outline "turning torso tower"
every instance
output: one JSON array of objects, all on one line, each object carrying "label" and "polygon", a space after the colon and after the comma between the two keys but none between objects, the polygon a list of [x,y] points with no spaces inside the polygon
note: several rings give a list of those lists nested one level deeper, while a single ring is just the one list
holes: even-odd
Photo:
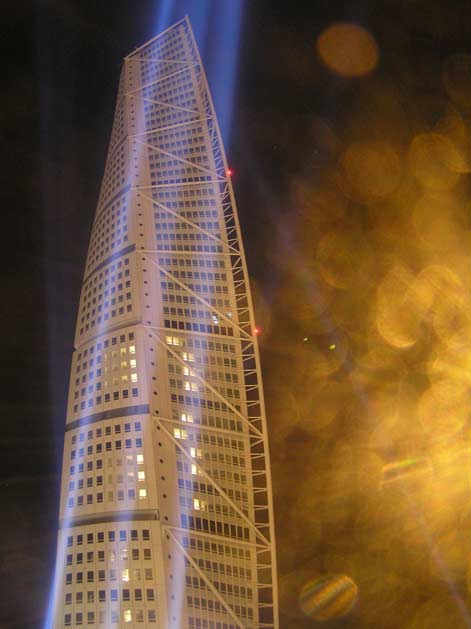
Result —
[{"label": "turning torso tower", "polygon": [[53,621],[55,629],[81,626],[192,629],[278,628],[273,514],[267,437],[258,350],[246,265],[233,192],[215,113],[189,21],[187,17],[124,58],[110,145],[87,257],[77,321],[65,431]]}]

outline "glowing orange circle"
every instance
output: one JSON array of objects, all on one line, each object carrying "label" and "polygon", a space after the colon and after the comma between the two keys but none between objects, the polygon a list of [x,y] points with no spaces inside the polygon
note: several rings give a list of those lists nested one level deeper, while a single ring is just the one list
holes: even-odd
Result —
[{"label": "glowing orange circle", "polygon": [[326,66],[341,76],[356,77],[368,74],[376,67],[379,59],[379,51],[376,41],[368,31],[359,25],[348,23],[337,23],[324,30],[317,39],[317,50],[320,57]]}]

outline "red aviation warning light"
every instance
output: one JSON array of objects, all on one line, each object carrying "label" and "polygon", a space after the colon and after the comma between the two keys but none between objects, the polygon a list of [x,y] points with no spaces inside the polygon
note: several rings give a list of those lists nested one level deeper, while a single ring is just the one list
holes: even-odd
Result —
[{"label": "red aviation warning light", "polygon": [[226,170],[226,174],[229,178],[230,177],[233,175],[233,170],[229,168]]},{"label": "red aviation warning light", "polygon": [[261,328],[259,327],[255,327],[254,329],[254,333],[257,337],[258,336],[261,334]]}]

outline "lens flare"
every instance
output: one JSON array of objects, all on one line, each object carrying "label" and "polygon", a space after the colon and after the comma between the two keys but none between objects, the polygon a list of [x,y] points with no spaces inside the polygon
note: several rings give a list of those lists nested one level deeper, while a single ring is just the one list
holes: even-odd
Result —
[{"label": "lens flare", "polygon": [[343,575],[326,575],[311,580],[304,585],[299,596],[299,601],[300,607],[304,615],[318,621],[327,621],[347,615],[355,605],[358,595],[358,588],[356,584],[350,577]]},{"label": "lens flare", "polygon": [[341,76],[350,77],[358,77],[370,73],[377,65],[379,58],[379,49],[373,36],[364,27],[351,23],[337,23],[329,27],[320,34],[317,41],[317,48],[319,56],[328,68]]},{"label": "lens flare", "polygon": [[417,458],[412,458],[391,462],[383,467],[382,476],[382,486],[412,478],[416,480],[419,477],[423,475],[429,475],[434,471],[430,460],[426,457],[419,457]]},{"label": "lens flare", "polygon": [[413,281],[414,277],[410,270],[402,265],[395,265],[384,278],[377,291],[377,302],[376,325],[381,336],[391,345],[397,348],[405,349],[415,344],[420,334],[422,317],[419,309],[413,308],[411,302],[407,300],[408,291]]},{"label": "lens flare", "polygon": [[462,430],[466,422],[468,405],[468,394],[466,388],[453,381],[442,381],[436,383],[425,391],[419,401],[418,408],[418,416],[424,428],[433,442],[438,442],[444,439],[459,434]]},{"label": "lens flare", "polygon": [[430,132],[417,135],[412,141],[409,152],[409,163],[412,172],[425,188],[435,191],[442,191],[452,189],[457,183],[461,173],[465,168],[465,164],[461,155],[449,137],[435,132]]},{"label": "lens flare", "polygon": [[398,155],[394,149],[385,142],[370,142],[355,143],[348,147],[343,158],[343,165],[351,193],[358,198],[383,198],[392,194],[399,185],[401,178],[402,166]]}]

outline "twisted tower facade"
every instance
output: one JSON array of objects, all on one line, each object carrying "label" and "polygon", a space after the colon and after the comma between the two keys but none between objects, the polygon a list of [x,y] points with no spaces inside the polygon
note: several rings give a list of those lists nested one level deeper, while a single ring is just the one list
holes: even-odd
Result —
[{"label": "twisted tower facade", "polygon": [[253,629],[278,627],[273,515],[267,438],[259,358],[246,265],[232,187],[212,101],[189,21],[187,17],[124,58],[110,144],[84,274],[72,362],[64,448],[53,626],[153,627],[183,629]]}]

